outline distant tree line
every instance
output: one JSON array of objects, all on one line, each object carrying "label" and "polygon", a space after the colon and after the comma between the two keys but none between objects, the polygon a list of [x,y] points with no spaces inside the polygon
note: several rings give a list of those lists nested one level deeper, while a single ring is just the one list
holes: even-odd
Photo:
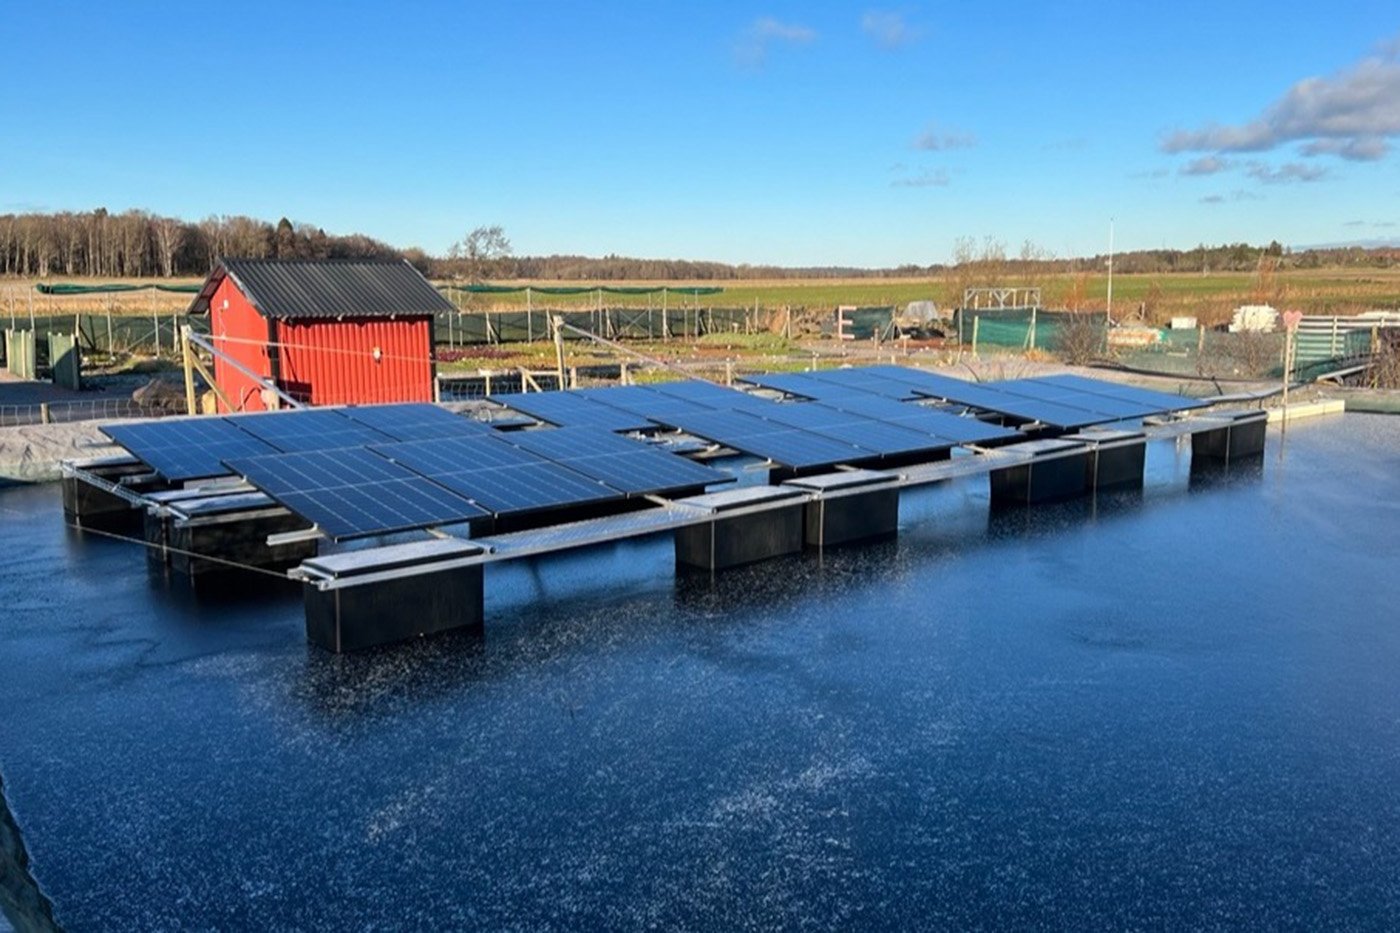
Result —
[{"label": "distant tree line", "polygon": [[32,277],[79,276],[124,278],[144,277],[204,276],[219,255],[259,258],[395,258],[401,251],[363,235],[333,236],[312,225],[294,224],[285,218],[273,224],[244,216],[213,216],[194,223],[133,209],[116,215],[101,208],[88,212],[0,214],[0,274]]},{"label": "distant tree line", "polygon": [[[364,235],[333,236],[317,226],[281,219],[275,224],[244,216],[211,216],[195,223],[135,209],[114,215],[102,208],[87,212],[0,214],[0,275],[33,277],[74,276],[122,278],[207,275],[218,256],[318,259],[405,258],[431,278],[472,280],[698,280],[702,281],[884,277],[922,277],[944,274],[984,283],[999,277],[1094,273],[1107,268],[1108,255],[1059,259],[1027,240],[1015,256],[998,240],[961,238],[956,242],[951,263],[909,264],[889,268],[789,267],[617,256],[590,257],[575,255],[515,256],[501,227],[477,227],[443,256],[433,256],[418,248],[398,249]],[[1275,241],[1265,246],[1237,243],[1183,250],[1165,249],[1124,252],[1113,256],[1114,271],[1130,274],[1252,272],[1266,259],[1278,270],[1347,266],[1384,268],[1400,265],[1400,248],[1349,247],[1292,251]]]}]

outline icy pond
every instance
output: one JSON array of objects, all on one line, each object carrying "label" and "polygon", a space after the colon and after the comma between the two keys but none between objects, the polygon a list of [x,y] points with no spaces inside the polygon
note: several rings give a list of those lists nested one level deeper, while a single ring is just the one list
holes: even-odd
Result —
[{"label": "icy pond", "polygon": [[899,539],[708,575],[677,575],[667,538],[487,570],[486,637],[443,636],[372,654],[335,657],[305,645],[299,592],[253,585],[236,598],[202,599],[149,573],[140,548],[65,529],[56,485],[0,491],[0,774],[39,882],[65,929],[454,927],[544,929],[1291,927],[1400,927],[1400,417],[1347,415],[1272,431],[1263,463],[1203,483],[1190,478],[1189,448],[1152,444],[1144,493],[989,515],[985,480],[958,481],[904,499]]}]

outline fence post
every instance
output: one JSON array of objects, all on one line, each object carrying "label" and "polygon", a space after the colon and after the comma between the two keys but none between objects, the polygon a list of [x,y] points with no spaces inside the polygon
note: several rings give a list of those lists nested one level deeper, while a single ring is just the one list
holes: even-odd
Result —
[{"label": "fence post", "polygon": [[160,329],[160,325],[157,312],[153,311],[153,318],[155,343],[155,355],[158,359],[161,352]]},{"label": "fence post", "polygon": [[979,335],[980,316],[975,315],[974,318],[972,333],[972,348],[971,352],[974,359],[977,358],[978,352],[977,348]]},{"label": "fence post", "polygon": [[40,402],[40,408],[41,424],[50,424],[51,422],[50,406],[48,402]]},{"label": "fence post", "polygon": [[197,414],[193,368],[188,331],[187,328],[180,333],[184,375],[184,384],[187,408],[187,414],[192,415]]},{"label": "fence post", "polygon": [[556,366],[559,388],[564,388],[565,369],[564,350],[562,330],[563,320],[562,315],[552,315],[552,322],[556,356]]},{"label": "fence post", "polygon": [[726,361],[725,366],[725,384],[732,387],[734,379],[734,370],[732,361]]}]

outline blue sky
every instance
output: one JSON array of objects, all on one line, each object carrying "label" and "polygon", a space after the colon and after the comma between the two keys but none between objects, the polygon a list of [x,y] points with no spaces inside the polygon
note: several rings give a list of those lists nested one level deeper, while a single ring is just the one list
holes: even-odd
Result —
[{"label": "blue sky", "polygon": [[139,207],[189,218],[235,213],[316,223],[335,233],[363,232],[394,244],[442,251],[475,225],[503,224],[518,253],[616,254],[800,265],[945,262],[959,237],[998,238],[1015,254],[1026,239],[1059,256],[1104,251],[1112,217],[1120,249],[1277,239],[1291,245],[1400,237],[1400,6],[1390,3],[967,4],[713,3],[273,3],[194,8],[185,4],[10,2],[0,29],[0,211]]}]

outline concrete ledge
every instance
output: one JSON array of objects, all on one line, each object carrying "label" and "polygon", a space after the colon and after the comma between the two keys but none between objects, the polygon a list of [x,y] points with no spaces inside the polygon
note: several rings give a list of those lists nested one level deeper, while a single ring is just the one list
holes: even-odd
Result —
[{"label": "concrete ledge", "polygon": [[1314,402],[1289,405],[1285,408],[1269,409],[1268,414],[1268,420],[1269,424],[1284,423],[1327,415],[1342,414],[1347,410],[1347,403],[1342,400],[1321,400]]}]

